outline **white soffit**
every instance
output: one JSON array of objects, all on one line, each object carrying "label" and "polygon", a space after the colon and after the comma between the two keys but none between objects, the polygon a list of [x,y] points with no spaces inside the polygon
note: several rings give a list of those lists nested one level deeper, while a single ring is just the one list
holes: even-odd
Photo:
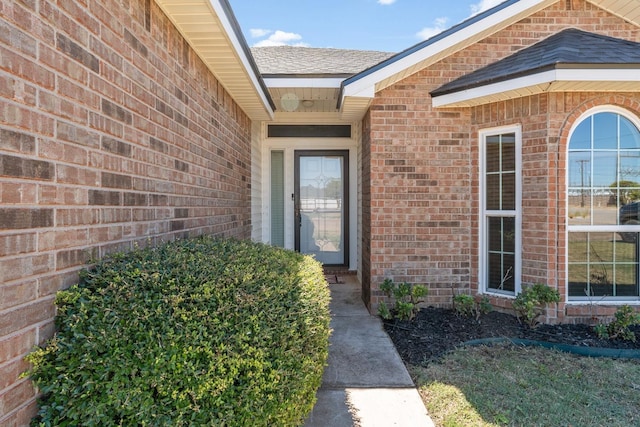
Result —
[{"label": "white soffit", "polygon": [[499,82],[431,98],[434,107],[467,107],[480,105],[492,102],[500,101],[547,92],[572,91],[623,91],[636,92],[640,91],[640,69],[557,69],[527,76]]},{"label": "white soffit", "polygon": [[194,50],[242,109],[252,120],[270,120],[274,113],[267,95],[262,89],[259,77],[254,70],[251,60],[247,57],[244,40],[239,39],[235,31],[234,26],[220,0],[154,0],[173,23]]},{"label": "white soffit", "polygon": [[587,1],[608,12],[634,24],[640,27],[640,4],[639,0],[587,0]]},{"label": "white soffit", "polygon": [[309,88],[330,88],[339,89],[345,78],[306,78],[302,77],[298,78],[285,78],[275,77],[273,78],[265,77],[264,82],[268,88],[288,88],[292,87]]},{"label": "white soffit", "polygon": [[372,70],[363,72],[363,76],[347,83],[344,87],[342,96],[344,103],[344,98],[352,96],[361,97],[372,97],[374,93],[386,88],[424,68],[473,44],[508,26],[521,20],[557,2],[559,0],[520,0],[477,21],[467,25],[461,24],[462,28],[423,47],[405,56],[401,53],[389,59],[388,64]]}]

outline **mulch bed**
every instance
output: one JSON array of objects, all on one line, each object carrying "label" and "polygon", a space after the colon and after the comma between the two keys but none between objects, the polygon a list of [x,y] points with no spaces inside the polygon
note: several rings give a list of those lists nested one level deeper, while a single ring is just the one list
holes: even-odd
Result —
[{"label": "mulch bed", "polygon": [[416,365],[425,365],[438,359],[448,352],[468,341],[483,338],[517,338],[580,346],[625,349],[640,349],[640,326],[631,327],[638,338],[637,342],[601,339],[594,332],[592,326],[583,324],[539,325],[533,329],[519,322],[515,316],[494,311],[480,317],[479,321],[472,317],[458,316],[454,310],[431,307],[420,309],[413,321],[384,321],[384,327],[405,363]]}]

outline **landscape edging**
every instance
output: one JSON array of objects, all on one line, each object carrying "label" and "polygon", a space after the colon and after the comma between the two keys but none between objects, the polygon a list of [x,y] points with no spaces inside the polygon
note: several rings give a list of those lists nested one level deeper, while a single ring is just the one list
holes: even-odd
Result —
[{"label": "landscape edging", "polygon": [[615,358],[640,359],[640,350],[630,349],[622,349],[595,347],[589,347],[572,345],[542,341],[514,338],[484,338],[467,341],[462,346],[471,346],[488,345],[504,343],[511,343],[515,345],[526,346],[537,346],[550,349],[553,349],[569,353],[589,357],[604,357]]}]

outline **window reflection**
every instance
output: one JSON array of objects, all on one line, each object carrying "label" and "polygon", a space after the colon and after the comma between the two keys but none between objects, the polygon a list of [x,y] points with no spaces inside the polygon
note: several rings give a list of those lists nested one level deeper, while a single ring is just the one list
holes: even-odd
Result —
[{"label": "window reflection", "polygon": [[[614,112],[594,113],[575,128],[569,143],[568,164],[568,277],[569,295],[570,299],[611,298],[637,298],[640,294],[638,265],[640,258],[638,239],[640,232],[640,131],[630,120]],[[572,227],[583,227],[578,231]]]}]

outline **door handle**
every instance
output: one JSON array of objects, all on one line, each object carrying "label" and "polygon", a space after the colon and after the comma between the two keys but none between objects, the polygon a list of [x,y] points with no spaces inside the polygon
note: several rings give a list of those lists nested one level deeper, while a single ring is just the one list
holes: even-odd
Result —
[{"label": "door handle", "polygon": [[295,221],[296,221],[299,228],[301,227],[302,223],[301,218],[301,214],[300,209],[297,205],[294,210],[295,214]]}]

